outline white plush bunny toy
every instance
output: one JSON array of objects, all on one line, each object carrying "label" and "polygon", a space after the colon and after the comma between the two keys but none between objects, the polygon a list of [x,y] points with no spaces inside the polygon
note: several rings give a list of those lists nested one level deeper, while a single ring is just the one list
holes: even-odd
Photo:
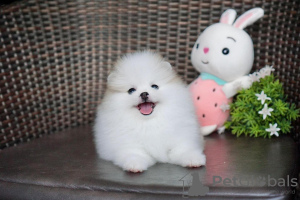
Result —
[{"label": "white plush bunny toy", "polygon": [[253,8],[242,15],[234,22],[236,15],[236,11],[232,9],[226,10],[222,15],[219,23],[214,24],[205,29],[203,33],[198,38],[192,50],[191,59],[193,66],[202,74],[190,84],[190,89],[199,121],[202,127],[202,134],[207,135],[216,130],[223,133],[224,129],[223,125],[229,116],[229,110],[232,97],[241,89],[247,89],[251,87],[252,81],[248,75],[252,67],[254,59],[254,54],[253,43],[249,35],[243,29],[256,21],[264,15],[263,9],[259,8]]}]

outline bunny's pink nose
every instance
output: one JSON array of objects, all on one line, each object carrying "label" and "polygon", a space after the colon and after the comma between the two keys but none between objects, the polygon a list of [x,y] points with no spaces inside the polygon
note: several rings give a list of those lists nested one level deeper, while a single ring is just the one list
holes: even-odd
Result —
[{"label": "bunny's pink nose", "polygon": [[208,54],[209,48],[205,47],[203,50],[206,55],[207,52]]}]

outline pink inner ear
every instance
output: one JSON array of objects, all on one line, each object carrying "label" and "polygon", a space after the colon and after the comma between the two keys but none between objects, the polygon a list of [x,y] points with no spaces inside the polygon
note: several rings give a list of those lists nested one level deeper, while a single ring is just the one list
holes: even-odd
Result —
[{"label": "pink inner ear", "polygon": [[226,24],[228,24],[228,14],[227,14],[221,18],[220,22]]},{"label": "pink inner ear", "polygon": [[242,24],[244,24],[244,22],[248,20],[253,14],[254,13],[250,13],[248,14],[237,21],[234,25],[234,27],[238,28],[241,27]]}]

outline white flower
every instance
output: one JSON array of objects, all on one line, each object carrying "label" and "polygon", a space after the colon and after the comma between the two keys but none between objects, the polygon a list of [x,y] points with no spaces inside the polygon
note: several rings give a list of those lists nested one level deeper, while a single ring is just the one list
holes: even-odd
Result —
[{"label": "white flower", "polygon": [[266,66],[260,70],[260,74],[263,79],[266,75],[267,76],[271,75],[271,72],[276,70],[272,67],[274,66]]},{"label": "white flower", "polygon": [[271,117],[271,112],[275,109],[270,108],[269,109],[267,104],[264,104],[264,108],[260,111],[258,113],[263,115],[263,120],[265,120],[268,114],[269,117],[270,115]]},{"label": "white flower", "polygon": [[258,97],[257,100],[261,100],[261,104],[264,104],[265,102],[265,100],[271,100],[271,98],[269,97],[267,97],[266,93],[265,95],[263,90],[260,94],[256,94],[254,95]]},{"label": "white flower", "polygon": [[254,72],[254,73],[249,75],[250,79],[251,77],[252,82],[259,82],[261,77],[261,76],[259,72]]},{"label": "white flower", "polygon": [[225,111],[230,110],[230,105],[226,104],[222,104],[220,107],[223,112],[227,112]]},{"label": "white flower", "polygon": [[268,132],[270,132],[270,136],[275,135],[278,137],[279,135],[277,131],[280,131],[280,128],[277,128],[277,123],[273,124],[275,125],[269,124],[270,128],[268,129],[264,129]]},{"label": "white flower", "polygon": [[268,74],[267,70],[264,69],[266,68],[262,68],[259,72],[262,79],[263,78],[267,76],[271,74]]},{"label": "white flower", "polygon": [[253,75],[255,74],[249,74],[249,76],[252,82],[255,82],[256,80],[256,76]]}]

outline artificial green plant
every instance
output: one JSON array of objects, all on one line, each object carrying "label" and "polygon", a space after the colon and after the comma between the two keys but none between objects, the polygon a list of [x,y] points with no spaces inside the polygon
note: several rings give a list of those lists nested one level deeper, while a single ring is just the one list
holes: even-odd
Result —
[{"label": "artificial green plant", "polygon": [[274,69],[272,67],[266,66],[266,67],[250,75],[253,81],[253,84],[251,88],[241,90],[237,95],[235,100],[230,106],[231,119],[225,123],[226,129],[231,129],[232,133],[238,136],[243,135],[257,137],[271,138],[273,136],[279,136],[279,134],[285,134],[290,132],[291,126],[291,121],[299,117],[299,109],[296,109],[296,104],[287,102],[287,97],[284,93],[283,86],[271,73]]}]

